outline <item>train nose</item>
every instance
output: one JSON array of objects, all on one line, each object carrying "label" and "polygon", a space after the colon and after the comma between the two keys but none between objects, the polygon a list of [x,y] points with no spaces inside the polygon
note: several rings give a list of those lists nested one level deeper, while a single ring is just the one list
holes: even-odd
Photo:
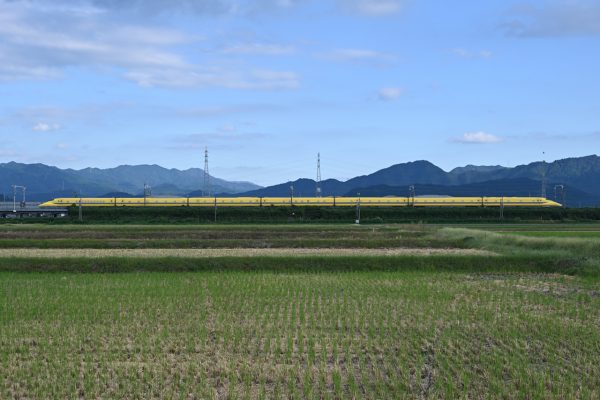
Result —
[{"label": "train nose", "polygon": [[557,202],[550,200],[546,200],[545,199],[544,206],[560,207],[564,206],[563,205]]}]

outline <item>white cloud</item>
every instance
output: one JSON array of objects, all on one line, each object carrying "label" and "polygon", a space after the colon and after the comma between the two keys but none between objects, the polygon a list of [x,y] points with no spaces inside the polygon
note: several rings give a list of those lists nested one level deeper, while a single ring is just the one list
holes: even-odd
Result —
[{"label": "white cloud", "polygon": [[406,0],[338,0],[341,6],[347,9],[366,16],[387,16],[396,14],[403,10],[405,6]]},{"label": "white cloud", "polygon": [[240,16],[254,15],[258,13],[267,14],[289,10],[308,4],[332,3],[339,9],[367,16],[386,16],[400,13],[411,0],[51,0],[0,0],[0,3],[15,3],[34,9],[46,12],[55,11],[81,16],[110,14],[120,16],[126,15],[130,19],[134,18],[141,19],[166,15],[170,16],[178,14],[210,17],[235,15]]},{"label": "white cloud", "polygon": [[295,89],[300,86],[300,80],[297,74],[287,71],[255,70],[247,72],[229,71],[224,71],[214,68],[191,68],[187,69],[142,69],[133,71],[126,74],[126,78],[144,87],[200,88],[207,87],[219,87],[231,89],[260,90],[272,90]]},{"label": "white cloud", "polygon": [[254,144],[269,137],[269,134],[254,132],[220,132],[211,132],[172,136],[168,138],[169,142],[163,147],[169,150],[186,151],[195,151],[203,148],[208,145],[211,149],[237,149],[245,147],[250,144]]},{"label": "white cloud", "polygon": [[[229,64],[211,58],[211,54],[204,54],[202,59],[191,61],[182,56],[179,46],[193,44],[201,40],[196,37],[191,37],[177,30],[123,23],[109,18],[102,13],[72,14],[50,7],[41,9],[38,2],[7,1],[0,0],[0,53],[4,57],[0,67],[0,80],[33,79],[50,79],[60,77],[68,67],[95,68],[108,73],[118,73],[141,86],[192,87],[216,87],[263,90],[280,89],[296,89],[299,85],[299,77],[294,72],[286,71],[262,70],[243,64]],[[282,54],[293,49],[282,46],[256,44],[245,48],[241,47],[229,50],[243,53]],[[118,6],[121,2],[106,0],[97,4]],[[192,7],[195,1],[180,2]],[[167,2],[153,1],[156,6]],[[141,7],[141,1],[132,1]]]},{"label": "white cloud", "polygon": [[300,87],[300,78],[295,72],[287,71],[279,71],[263,69],[259,69],[251,72],[250,74],[251,80],[246,84],[248,88],[280,89],[294,89]]},{"label": "white cloud", "polygon": [[[248,14],[252,15],[263,14],[273,14],[279,12],[292,10],[296,7],[311,2],[311,0],[255,0],[251,1],[237,0],[235,8],[237,14]],[[316,1],[323,1],[321,0],[313,0]]]},{"label": "white cloud", "polygon": [[457,138],[453,139],[453,141],[458,143],[473,144],[488,144],[499,143],[503,141],[502,138],[495,135],[480,131],[476,132],[466,133],[461,136]]},{"label": "white cloud", "polygon": [[381,89],[380,89],[378,93],[378,98],[383,101],[391,101],[396,100],[401,97],[404,92],[403,88],[397,87],[385,87]]},{"label": "white cloud", "polygon": [[351,48],[349,49],[338,49],[328,53],[329,57],[335,59],[344,61],[363,60],[367,59],[369,60],[374,59],[389,58],[391,55],[373,50],[365,49],[355,49]]},{"label": "white cloud", "polygon": [[346,48],[344,49],[336,49],[329,52],[317,54],[318,57],[333,61],[344,62],[349,62],[358,64],[362,64],[379,67],[385,67],[390,65],[396,60],[396,56],[392,54],[369,49]]},{"label": "white cloud", "polygon": [[279,104],[237,104],[239,105],[205,107],[182,109],[172,110],[178,117],[197,118],[218,117],[226,115],[239,114],[251,114],[255,115],[261,113],[279,113],[287,111],[289,110],[287,108]]},{"label": "white cloud", "polygon": [[243,15],[259,13],[271,13],[281,10],[289,9],[307,2],[310,0],[93,0],[94,5],[108,11],[121,12],[126,11],[144,16],[162,14],[192,14],[208,16],[231,15]]},{"label": "white cloud", "polygon": [[[271,13],[281,10],[288,10],[309,3],[318,3],[324,0],[53,0],[51,4],[44,0],[14,0],[12,1],[30,4],[38,8],[67,11],[80,14],[89,14],[108,13],[136,15],[142,17],[179,14],[208,16],[231,15],[244,15],[258,13]],[[381,16],[392,15],[402,11],[409,0],[327,0],[337,4],[338,8],[369,16]]]},{"label": "white cloud", "polygon": [[513,7],[511,19],[507,20],[501,27],[508,36],[523,37],[555,37],[600,35],[600,3],[596,0],[548,0],[543,2],[539,6],[526,3]]},{"label": "white cloud", "polygon": [[33,10],[19,2],[2,3],[0,11],[0,51],[3,55],[4,62],[0,66],[0,76],[5,79],[16,78],[52,78],[60,75],[64,68],[76,66],[102,66],[124,68],[156,67],[165,68],[181,68],[188,65],[178,54],[165,49],[166,46],[180,44],[191,40],[178,31],[129,25],[115,24],[110,21],[99,19],[94,15],[86,17],[76,16],[55,11],[41,12],[37,9]]},{"label": "white cloud", "polygon": [[57,149],[67,149],[69,146],[65,143],[58,143],[56,146]]},{"label": "white cloud", "polygon": [[69,0],[85,4],[90,3],[95,7],[104,11],[125,12],[135,13],[143,15],[168,14],[182,13],[186,14],[215,15],[231,13],[237,11],[237,2],[233,0]]},{"label": "white cloud", "polygon": [[293,54],[295,52],[295,48],[293,46],[283,45],[279,45],[259,43],[249,43],[247,44],[241,44],[227,47],[221,50],[222,54],[243,55],[267,55],[272,56]]},{"label": "white cloud", "polygon": [[469,50],[462,48],[455,48],[451,50],[450,49],[450,53],[457,57],[465,59],[487,59],[493,57],[493,52],[489,50],[481,50],[475,51]]},{"label": "white cloud", "polygon": [[13,110],[6,113],[6,120],[13,124],[21,126],[28,126],[35,131],[42,132],[46,129],[51,130],[64,129],[65,127],[54,121],[67,121],[71,124],[81,123],[86,124],[103,124],[109,114],[114,117],[117,113],[130,113],[134,108],[132,103],[122,102],[113,102],[115,103],[95,104],[84,104],[73,107],[27,107]]},{"label": "white cloud", "polygon": [[235,132],[236,131],[236,127],[232,124],[225,124],[218,128],[219,133],[220,132],[227,133]]},{"label": "white cloud", "polygon": [[43,122],[38,123],[32,127],[32,131],[33,130],[37,132],[46,132],[55,131],[60,129],[60,125],[55,123],[52,124]]},{"label": "white cloud", "polygon": [[[274,10],[295,10],[307,4],[317,4],[320,0],[119,0],[0,0],[0,52],[3,61],[0,65],[0,81],[51,79],[61,78],[69,68],[94,69],[103,73],[118,74],[142,86],[193,87],[217,87],[264,90],[279,89],[294,89],[300,86],[297,74],[290,71],[262,70],[244,61],[236,64],[222,58],[223,54],[247,56],[255,55],[276,56],[293,54],[296,50],[295,46],[264,43],[243,43],[213,51],[193,52],[194,56],[186,56],[186,52],[202,39],[162,25],[166,19],[149,17],[161,14],[210,15],[234,15],[243,19],[256,12],[268,13]],[[407,0],[327,0],[329,4],[366,15],[389,15],[401,10]],[[323,56],[333,60],[361,63],[378,67],[390,65],[397,57],[370,49],[337,49]]]}]

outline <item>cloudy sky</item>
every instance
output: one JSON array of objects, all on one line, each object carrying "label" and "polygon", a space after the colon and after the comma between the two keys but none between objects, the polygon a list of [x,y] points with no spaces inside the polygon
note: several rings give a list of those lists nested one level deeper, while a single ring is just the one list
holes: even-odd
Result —
[{"label": "cloudy sky", "polygon": [[483,1],[403,0],[0,0],[0,161],[41,162],[64,167],[110,167],[122,164],[156,164],[175,168],[202,167],[204,146],[209,147],[211,173],[222,178],[269,184],[299,177],[315,177],[317,151],[321,153],[323,178],[345,179],[401,162],[427,159],[447,170],[465,164],[508,165],[600,153],[600,3],[596,0],[489,0]]}]

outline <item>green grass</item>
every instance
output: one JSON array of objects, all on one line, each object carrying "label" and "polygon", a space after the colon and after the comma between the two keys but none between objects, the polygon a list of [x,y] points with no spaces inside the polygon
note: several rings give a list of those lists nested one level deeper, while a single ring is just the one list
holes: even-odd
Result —
[{"label": "green grass", "polygon": [[[361,222],[368,224],[395,223],[414,223],[422,221],[430,223],[490,223],[555,222],[600,221],[600,208],[524,207],[505,207],[504,218],[500,220],[499,208],[495,207],[370,207],[362,206],[361,211]],[[334,224],[354,222],[356,215],[355,207],[314,207],[222,207],[217,209],[217,220],[219,224],[320,224],[327,223]],[[166,224],[209,225],[215,223],[214,207],[183,207],[84,207],[83,212],[83,224],[147,224],[151,225]],[[78,207],[71,207],[67,218],[46,219],[47,224],[81,224],[78,219]],[[39,218],[22,218],[17,222],[25,224],[39,222]],[[5,223],[14,223],[14,220],[0,220],[0,224]]]},{"label": "green grass", "polygon": [[339,248],[385,248],[408,247],[454,247],[459,244],[439,240],[432,235],[434,231],[422,225],[410,226],[386,226],[368,227],[348,225],[316,226],[213,226],[207,229],[197,227],[167,226],[83,226],[76,230],[74,226],[61,226],[57,229],[49,229],[45,226],[13,226],[0,227],[0,248],[165,248]]},{"label": "green grass", "polygon": [[43,225],[12,225],[0,227],[0,248],[188,248],[384,248],[411,247],[454,247],[456,244],[439,240],[432,235],[433,231],[422,225],[367,226],[345,225],[244,226],[234,225],[201,227],[179,226],[149,226],[89,225],[77,227],[72,225],[59,226],[55,230]]},{"label": "green grass", "polygon": [[600,297],[597,286],[579,278],[542,274],[477,274],[407,271],[403,272],[303,273],[233,272],[224,273],[28,274],[0,273],[0,398],[332,398],[483,398],[595,398],[599,396]]},{"label": "green grass", "polygon": [[199,259],[172,257],[146,259],[110,257],[102,258],[0,258],[0,272],[62,272],[85,273],[154,272],[233,272],[237,271],[283,273],[295,272],[314,273],[332,273],[383,271],[393,272],[416,271],[486,273],[559,273],[567,275],[584,275],[592,277],[597,275],[583,269],[576,259],[564,259],[558,260],[553,257],[527,256],[520,255],[499,257],[465,256],[454,256],[437,255],[433,256],[381,256],[321,257],[317,256],[295,257],[280,257],[262,256],[254,257],[218,257]]},{"label": "green grass", "polygon": [[389,248],[405,246],[414,247],[438,247],[444,245],[438,242],[429,243],[425,240],[412,239],[408,238],[402,240],[390,239],[369,240],[359,239],[295,239],[284,240],[271,238],[267,239],[213,239],[209,240],[189,239],[173,239],[169,240],[161,239],[120,239],[81,239],[77,240],[67,239],[45,239],[41,240],[21,239],[5,239],[0,242],[0,248],[60,248],[64,249],[75,248],[105,249],[118,248],[214,248]]},{"label": "green grass", "polygon": [[519,231],[515,232],[507,232],[514,235],[524,236],[543,237],[560,237],[571,238],[575,237],[588,238],[600,238],[600,231]]},{"label": "green grass", "polygon": [[0,398],[293,398],[316,399],[366,398],[510,398],[529,399],[600,398],[600,224],[526,224],[447,227],[421,224],[364,226],[342,225],[208,225],[204,226],[152,225],[0,225],[0,248],[73,248],[296,247],[383,248],[406,247],[468,248],[488,250],[498,255],[274,257],[152,258],[49,258],[15,257],[0,258]]},{"label": "green grass", "polygon": [[543,235],[556,235],[575,236],[586,235],[595,236],[600,233],[600,223],[562,223],[551,222],[547,223],[541,223],[533,224],[529,223],[515,224],[511,223],[501,224],[463,224],[462,228],[468,228],[498,232],[514,233],[529,234],[542,236]]},{"label": "green grass", "polygon": [[583,232],[600,232],[600,223],[596,222],[589,223],[568,223],[547,221],[549,222],[527,223],[507,223],[485,224],[462,224],[461,227],[466,228],[471,228],[481,230],[487,230],[499,232],[507,232],[511,233],[520,232],[564,232],[568,233]]},{"label": "green grass", "polygon": [[591,275],[600,273],[600,224],[504,225],[483,225],[479,230],[470,225],[464,228],[417,224],[358,226],[354,225],[235,225],[194,227],[177,225],[156,226],[140,225],[92,225],[78,226],[70,225],[51,227],[44,225],[8,225],[0,227],[0,248],[110,249],[149,248],[155,249],[220,248],[434,248],[484,249],[497,253],[503,258],[511,256],[523,256],[525,260],[538,259],[551,260],[550,264],[559,264],[569,266],[569,270]]}]

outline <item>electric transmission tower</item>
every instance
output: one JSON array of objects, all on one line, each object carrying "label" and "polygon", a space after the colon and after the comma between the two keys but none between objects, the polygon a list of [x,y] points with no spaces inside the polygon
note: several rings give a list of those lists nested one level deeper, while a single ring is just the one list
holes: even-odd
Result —
[{"label": "electric transmission tower", "polygon": [[210,197],[210,178],[209,174],[208,155],[208,150],[206,146],[205,149],[205,161],[204,165],[203,186],[203,197]]},{"label": "electric transmission tower", "polygon": [[[546,198],[546,173],[547,165],[546,167],[545,157],[544,158],[543,162],[542,160],[541,171],[541,196],[542,198]],[[545,151],[543,154],[545,156]]]},{"label": "electric transmission tower", "polygon": [[558,184],[560,185],[555,185],[554,190],[554,195],[555,201],[560,202],[560,205],[561,203],[563,207],[566,207],[565,196],[565,186],[562,184]]},{"label": "electric transmission tower", "polygon": [[318,153],[317,162],[317,168],[316,187],[316,197],[320,197],[322,196],[321,179],[320,153]]},{"label": "electric transmission tower", "polygon": [[146,205],[146,201],[149,196],[150,198],[152,194],[151,191],[151,186],[146,183],[144,183],[144,188],[143,192],[144,198],[144,206]]}]

